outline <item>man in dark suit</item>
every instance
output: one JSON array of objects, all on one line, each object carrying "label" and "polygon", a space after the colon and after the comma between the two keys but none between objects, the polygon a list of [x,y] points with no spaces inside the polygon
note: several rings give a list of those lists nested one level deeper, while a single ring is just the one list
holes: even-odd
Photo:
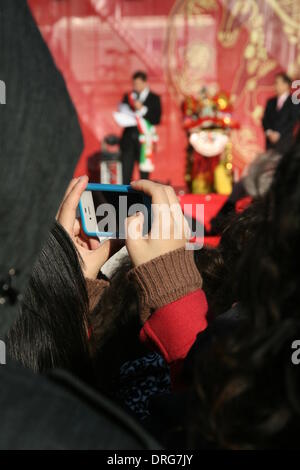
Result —
[{"label": "man in dark suit", "polygon": [[266,149],[274,149],[280,153],[284,153],[293,144],[293,132],[299,120],[299,106],[293,103],[290,91],[292,80],[284,73],[278,73],[275,78],[275,89],[276,95],[268,100],[262,122],[266,138]]},{"label": "man in dark suit", "polygon": [[[147,73],[140,71],[136,71],[132,77],[133,83],[133,91],[129,94],[125,94],[123,100],[123,104],[127,104],[137,115],[142,117],[153,125],[156,125],[160,123],[161,115],[161,106],[160,97],[151,91],[150,90],[147,79]],[[121,147],[123,168],[123,184],[129,184],[131,179],[135,162],[139,162],[140,156],[140,149],[139,134],[137,126],[125,127],[120,144]],[[147,172],[140,171],[140,177],[144,179],[149,179],[149,173]]]}]

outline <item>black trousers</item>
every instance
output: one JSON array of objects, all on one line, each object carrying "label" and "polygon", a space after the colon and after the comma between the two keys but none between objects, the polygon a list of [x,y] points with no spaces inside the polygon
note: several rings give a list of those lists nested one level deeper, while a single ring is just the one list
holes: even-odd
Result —
[{"label": "black trousers", "polygon": [[[140,147],[139,136],[137,128],[126,128],[121,139],[120,145],[122,157],[123,179],[123,184],[129,184],[131,181],[134,168],[134,164],[139,162],[140,156]],[[149,172],[140,171],[140,179],[149,179]]]}]

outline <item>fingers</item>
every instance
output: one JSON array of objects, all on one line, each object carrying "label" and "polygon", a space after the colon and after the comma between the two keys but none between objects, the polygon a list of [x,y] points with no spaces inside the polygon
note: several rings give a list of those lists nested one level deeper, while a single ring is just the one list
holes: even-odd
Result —
[{"label": "fingers", "polygon": [[75,184],[71,183],[67,191],[66,196],[61,206],[58,217],[58,220],[68,233],[72,234],[75,222],[76,216],[76,210],[80,200],[80,198],[86,187],[88,182],[88,176],[84,176],[79,178]]},{"label": "fingers", "polygon": [[152,207],[154,218],[155,218],[154,223],[159,223],[161,218],[170,211],[170,206],[176,213],[178,214],[181,210],[181,208],[178,199],[174,190],[171,186],[163,185],[146,180],[139,180],[130,184],[136,190],[143,192],[152,197]]},{"label": "fingers", "polygon": [[93,250],[95,250],[99,248],[101,244],[99,240],[99,239],[94,238],[90,237],[88,240],[88,244],[90,249]]},{"label": "fingers", "polygon": [[74,236],[79,236],[81,233],[81,225],[79,220],[77,219],[75,219],[73,230],[74,232]]},{"label": "fingers", "polygon": [[83,254],[83,259],[85,263],[85,266],[87,277],[92,278],[96,278],[99,272],[108,259],[114,255],[121,247],[121,243],[116,243],[115,244],[116,240],[108,239],[106,241],[102,242],[98,248]]},{"label": "fingers", "polygon": [[76,248],[81,247],[88,250],[89,248],[89,246],[87,242],[81,239],[79,238],[81,237],[76,236],[74,240]]},{"label": "fingers", "polygon": [[73,178],[70,183],[66,190],[63,200],[63,203],[64,201],[68,196],[78,182],[79,180],[79,178]]},{"label": "fingers", "polygon": [[131,259],[135,266],[140,265],[141,253],[147,251],[147,242],[143,238],[143,229],[144,217],[142,213],[138,213],[138,214],[128,217],[125,221],[126,242],[126,246]]},{"label": "fingers", "polygon": [[97,264],[98,268],[98,272],[99,272],[104,263],[109,259],[111,250],[110,239],[107,239],[107,240],[99,244],[101,245],[91,253],[91,257],[92,255],[94,260]]},{"label": "fingers", "polygon": [[[176,233],[177,237],[183,235],[187,239],[190,237],[191,231],[188,223],[186,219],[183,214],[181,206],[174,190],[171,186],[166,186],[166,192],[170,203],[172,216],[174,220],[176,227],[178,233]],[[182,231],[180,231],[180,227],[182,227]]]},{"label": "fingers", "polygon": [[140,212],[136,214],[126,218],[125,221],[125,226],[126,240],[137,240],[142,239],[143,235],[144,215]]},{"label": "fingers", "polygon": [[175,192],[172,186],[165,186],[165,189],[170,206],[171,205],[177,204],[175,205],[180,205],[179,202],[178,197],[177,197]]},{"label": "fingers", "polygon": [[134,189],[145,192],[147,194],[152,197],[152,209],[154,218],[149,236],[154,239],[159,239],[166,240],[170,239],[183,240],[188,239],[190,235],[190,228],[183,214],[179,201],[173,188],[170,186],[154,183],[148,180],[139,180],[131,184]]},{"label": "fingers", "polygon": [[171,199],[176,201],[178,203],[175,193],[172,193],[173,189],[167,186],[163,185],[147,180],[140,180],[130,184],[136,190],[143,192],[151,197],[151,208],[153,216],[153,221],[150,234],[156,237],[160,237],[163,230],[166,225],[168,225],[167,221],[171,218],[170,209],[170,203],[168,193],[169,191]]},{"label": "fingers", "polygon": [[69,184],[63,197],[62,201],[60,205],[57,213],[56,218],[58,220],[61,209],[62,206],[66,198],[72,190],[77,183],[78,182],[78,178],[73,178]]},{"label": "fingers", "polygon": [[152,204],[169,204],[168,198],[165,190],[166,186],[156,183],[153,182],[149,180],[139,180],[131,183],[131,187],[136,190],[139,191],[143,192],[148,195],[152,198]]},{"label": "fingers", "polygon": [[99,260],[101,260],[102,264],[99,269],[100,270],[103,264],[118,251],[124,246],[124,241],[116,239],[107,239],[107,240],[101,243],[98,240],[99,246],[93,252]]}]

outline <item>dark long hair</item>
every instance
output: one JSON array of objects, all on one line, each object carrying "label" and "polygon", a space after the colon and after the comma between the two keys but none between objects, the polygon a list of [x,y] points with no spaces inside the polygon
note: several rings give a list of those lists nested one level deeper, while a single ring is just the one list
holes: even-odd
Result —
[{"label": "dark long hair", "polygon": [[77,253],[68,235],[59,224],[56,222],[35,264],[24,298],[21,303],[20,315],[9,332],[6,340],[9,359],[19,362],[36,372],[43,373],[47,372],[54,368],[63,368],[86,380],[91,381],[93,375],[87,333],[89,324],[88,315],[88,300],[85,282]]},{"label": "dark long hair", "polygon": [[207,298],[209,309],[208,319],[212,320],[229,309],[235,303],[239,300],[239,293],[237,290],[237,271],[241,258],[256,235],[256,232],[264,216],[263,209],[263,197],[257,199],[241,213],[232,213],[227,216],[223,223],[223,227],[221,239],[218,247],[214,248],[206,247],[195,251],[195,262],[203,279],[203,289]]},{"label": "dark long hair", "polygon": [[192,424],[190,428],[192,446],[205,439],[208,446],[237,449],[246,449],[299,447],[300,417],[300,368],[291,361],[292,352],[291,345],[295,339],[300,339],[300,272],[299,268],[300,248],[300,148],[298,144],[279,163],[272,185],[265,198],[262,211],[263,217],[257,228],[256,233],[242,257],[238,267],[237,290],[244,314],[244,319],[238,328],[233,330],[231,334],[220,337],[212,331],[211,348],[205,356],[199,354],[196,367]]},{"label": "dark long hair", "polygon": [[139,300],[136,285],[126,276],[133,265],[128,258],[121,263],[113,274],[110,284],[104,291],[93,311],[89,311],[89,304],[86,283],[82,273],[80,257],[68,235],[59,224],[56,222],[36,262],[23,300],[19,317],[9,332],[6,340],[9,359],[19,362],[38,373],[46,373],[55,368],[66,369],[103,392],[111,395],[115,393],[118,383],[120,366],[125,362],[144,354],[145,350],[139,341],[139,331],[141,327]]},{"label": "dark long hair", "polygon": [[113,273],[110,280],[110,284],[103,293],[98,303],[90,314],[90,318],[92,329],[94,350],[93,355],[97,372],[103,379],[101,382],[102,391],[110,394],[114,394],[118,387],[118,383],[120,366],[126,362],[137,358],[147,354],[148,350],[139,342],[139,334],[142,324],[140,316],[140,305],[137,286],[129,276],[128,278],[128,273],[133,266],[129,258],[125,257],[120,263],[117,268]]}]

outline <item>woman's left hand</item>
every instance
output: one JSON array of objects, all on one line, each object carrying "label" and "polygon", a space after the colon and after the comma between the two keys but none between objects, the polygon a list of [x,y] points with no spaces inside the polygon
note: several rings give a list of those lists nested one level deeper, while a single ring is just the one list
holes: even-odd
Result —
[{"label": "woman's left hand", "polygon": [[66,231],[72,240],[83,261],[82,269],[85,277],[91,279],[96,279],[100,270],[105,263],[114,253],[120,249],[122,245],[119,240],[109,239],[102,243],[97,239],[88,237],[83,231],[80,222],[76,217],[76,211],[82,194],[86,188],[88,181],[88,176],[84,176],[72,180],[69,185],[66,192],[57,214],[56,219]]}]

